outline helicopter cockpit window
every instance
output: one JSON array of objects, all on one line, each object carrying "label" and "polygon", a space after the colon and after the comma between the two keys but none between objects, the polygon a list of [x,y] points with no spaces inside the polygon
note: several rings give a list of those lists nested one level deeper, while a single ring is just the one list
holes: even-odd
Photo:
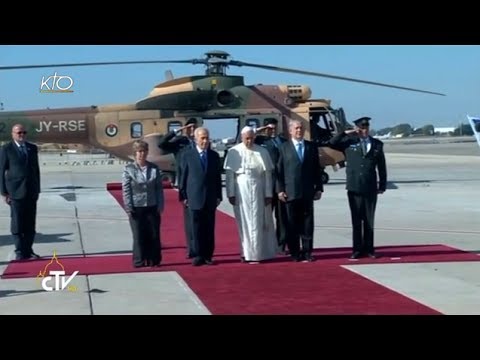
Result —
[{"label": "helicopter cockpit window", "polygon": [[133,122],[135,123],[131,123],[131,128],[130,126],[131,134],[131,138],[141,138],[143,135],[143,127],[142,123],[138,122]]}]

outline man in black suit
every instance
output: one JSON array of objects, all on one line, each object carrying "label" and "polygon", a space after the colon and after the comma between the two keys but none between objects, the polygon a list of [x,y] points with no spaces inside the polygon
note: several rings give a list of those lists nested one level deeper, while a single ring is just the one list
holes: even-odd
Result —
[{"label": "man in black suit", "polygon": [[321,177],[318,148],[312,142],[304,139],[304,126],[301,121],[293,120],[289,124],[289,131],[291,140],[282,144],[279,149],[279,159],[277,165],[277,191],[279,200],[286,203],[288,224],[287,229],[287,241],[290,253],[294,261],[306,261],[310,262],[314,260],[312,255],[313,247],[314,219],[314,200],[320,200],[324,189]]},{"label": "man in black suit", "polygon": [[[194,132],[197,127],[197,120],[194,118],[187,120],[186,125],[176,130],[173,130],[166,134],[158,143],[159,148],[168,153],[172,153],[175,158],[175,170],[176,174],[175,181],[178,186],[178,180],[180,176],[181,167],[180,166],[183,152],[186,148],[195,147]],[[193,240],[191,230],[192,227],[188,209],[185,206],[183,214],[184,218],[184,231],[186,240],[187,258],[192,258],[193,254],[191,250]],[[180,134],[185,130],[185,136]]]},{"label": "man in black suit", "polygon": [[386,191],[387,177],[386,162],[383,147],[383,142],[369,136],[369,117],[363,117],[354,121],[356,128],[352,130],[347,130],[338,134],[330,140],[333,147],[344,151],[346,161],[347,191],[351,215],[353,248],[351,258],[356,259],[363,256],[376,257],[374,246],[374,219],[378,193],[382,194]]},{"label": "man in black suit", "polygon": [[182,156],[181,168],[179,182],[179,199],[189,211],[191,220],[192,230],[192,244],[191,253],[194,258],[192,264],[198,266],[206,264],[211,266],[215,245],[215,225],[216,209],[223,199],[222,191],[221,168],[221,162],[218,153],[210,149],[209,142],[209,132],[206,128],[200,127],[195,130],[195,147],[186,149]]},{"label": "man in black suit", "polygon": [[[270,156],[275,167],[275,171],[272,173],[273,177],[272,185],[276,183],[276,176],[277,171],[276,167],[279,157],[279,146],[288,140],[277,134],[277,129],[278,121],[273,118],[265,120],[265,126],[258,128],[257,133],[265,130],[265,135],[256,135],[254,140],[256,144],[266,148]],[[272,200],[272,209],[274,212],[276,227],[276,231],[277,243],[285,253],[286,242],[286,229],[287,223],[285,203],[278,200],[277,192],[274,192]]]},{"label": "man in black suit", "polygon": [[38,149],[36,145],[26,141],[26,131],[24,125],[17,124],[12,127],[12,141],[4,145],[0,152],[0,192],[5,202],[10,206],[11,212],[11,232],[14,239],[16,260],[20,260],[40,257],[34,252],[32,248],[36,232],[36,219],[37,203],[40,192],[40,175],[38,155]]}]

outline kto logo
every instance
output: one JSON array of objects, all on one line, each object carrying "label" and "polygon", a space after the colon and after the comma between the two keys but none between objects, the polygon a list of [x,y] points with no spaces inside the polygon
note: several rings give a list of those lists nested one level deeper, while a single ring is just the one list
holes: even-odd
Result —
[{"label": "kto logo", "polygon": [[59,75],[55,72],[54,74],[46,78],[43,76],[41,81],[40,92],[45,93],[72,93],[73,91],[71,89],[74,83],[72,77]]},{"label": "kto logo", "polygon": [[[64,266],[59,261],[55,251],[50,261],[44,268],[37,276],[37,281],[41,281],[41,285],[44,290],[49,292],[54,291],[61,291],[67,289],[67,291],[75,292],[79,289],[74,285],[69,285],[71,281],[75,278],[79,271],[75,271],[68,277],[65,276],[66,274]],[[54,263],[60,268],[56,270],[49,270],[50,266],[54,265]]]}]

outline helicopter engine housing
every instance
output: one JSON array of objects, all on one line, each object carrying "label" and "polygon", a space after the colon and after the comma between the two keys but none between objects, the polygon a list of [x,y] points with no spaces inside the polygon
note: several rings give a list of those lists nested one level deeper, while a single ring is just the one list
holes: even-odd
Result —
[{"label": "helicopter engine housing", "polygon": [[292,102],[302,102],[306,101],[311,98],[312,94],[311,88],[309,86],[305,85],[280,85],[278,86],[280,90],[280,91],[286,95]]}]

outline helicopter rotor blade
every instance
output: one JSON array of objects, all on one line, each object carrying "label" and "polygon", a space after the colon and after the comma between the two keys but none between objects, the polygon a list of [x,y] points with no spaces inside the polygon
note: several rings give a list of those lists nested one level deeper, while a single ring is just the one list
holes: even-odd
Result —
[{"label": "helicopter rotor blade", "polygon": [[41,68],[64,67],[71,67],[88,66],[111,65],[119,65],[142,64],[170,63],[186,63],[193,64],[206,63],[205,59],[192,59],[190,60],[162,60],[140,61],[130,61],[108,62],[101,62],[79,63],[73,63],[53,64],[31,65],[5,66],[0,66],[0,70],[7,70],[26,69]]},{"label": "helicopter rotor blade", "polygon": [[274,66],[243,62],[241,61],[232,60],[228,62],[229,65],[240,66],[245,66],[276,71],[293,73],[314,76],[322,77],[340,80],[362,83],[366,84],[398,89],[417,92],[426,93],[435,95],[446,96],[446,95],[441,93],[429,91],[400,86],[376,82],[347,77],[315,72],[295,69]]},{"label": "helicopter rotor blade", "polygon": [[430,94],[443,96],[447,96],[441,93],[424,90],[401,86],[353,78],[309,71],[262,64],[251,63],[234,60],[226,60],[225,58],[211,57],[210,58],[182,60],[157,60],[135,61],[100,62],[78,63],[49,64],[33,65],[0,66],[0,70],[32,69],[35,68],[70,67],[90,66],[113,65],[148,64],[162,64],[173,63],[196,64],[213,65],[217,66],[220,65],[227,66],[231,65],[240,67],[244,66],[282,72],[321,77],[360,83],[403,90]]}]

